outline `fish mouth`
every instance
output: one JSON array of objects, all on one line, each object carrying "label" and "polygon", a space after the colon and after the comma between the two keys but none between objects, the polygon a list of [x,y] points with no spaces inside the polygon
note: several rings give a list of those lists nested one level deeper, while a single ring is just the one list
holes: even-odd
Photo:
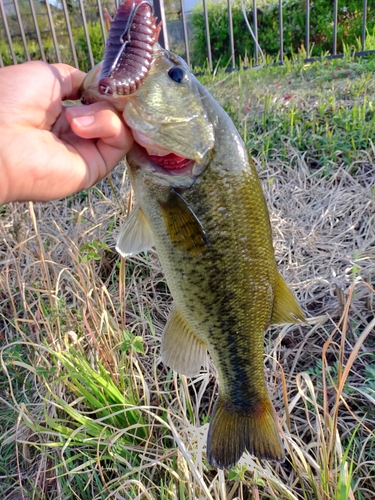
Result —
[{"label": "fish mouth", "polygon": [[152,164],[157,167],[158,170],[162,169],[163,173],[166,173],[170,175],[180,175],[192,172],[195,162],[195,161],[188,158],[183,157],[171,152],[164,155],[158,155],[149,153],[146,148],[142,148]]},{"label": "fish mouth", "polygon": [[158,155],[154,155],[147,153],[152,162],[164,169],[168,171],[180,171],[185,169],[186,167],[191,166],[194,162],[193,160],[180,156],[174,153],[170,153],[162,156]]},{"label": "fish mouth", "polygon": [[140,133],[139,131],[132,129],[132,131],[135,141],[142,149],[144,153],[148,158],[149,160],[158,171],[162,170],[162,172],[171,175],[180,175],[192,172],[196,161],[193,159],[182,156],[169,150],[155,142],[145,134]]}]

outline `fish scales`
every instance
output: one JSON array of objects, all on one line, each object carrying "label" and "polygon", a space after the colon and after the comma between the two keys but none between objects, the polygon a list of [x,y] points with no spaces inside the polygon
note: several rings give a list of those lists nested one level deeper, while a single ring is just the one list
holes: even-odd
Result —
[{"label": "fish scales", "polygon": [[[123,115],[135,138],[135,145],[127,156],[128,172],[138,205],[130,214],[120,232],[117,247],[122,256],[128,256],[155,246],[174,301],[162,338],[161,352],[165,363],[179,372],[189,376],[197,374],[206,362],[207,350],[211,356],[218,374],[219,394],[212,413],[207,442],[207,454],[210,465],[228,469],[239,460],[245,449],[260,458],[283,461],[284,454],[275,413],[268,394],[264,374],[264,332],[271,323],[296,322],[305,320],[303,314],[276,267],[268,211],[256,170],[243,142],[229,117],[204,87],[196,80],[183,60],[156,44],[149,73],[140,87],[128,96],[112,95],[110,99]],[[98,98],[95,86],[101,66],[88,75],[83,87],[84,97],[94,100]]]}]

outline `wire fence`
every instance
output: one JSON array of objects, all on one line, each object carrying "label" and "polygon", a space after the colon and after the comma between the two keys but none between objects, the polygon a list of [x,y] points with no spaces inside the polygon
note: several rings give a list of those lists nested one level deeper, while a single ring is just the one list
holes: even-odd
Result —
[{"label": "wire fence", "polygon": [[[0,67],[11,64],[16,64],[34,59],[49,62],[65,62],[86,71],[101,60],[106,36],[106,27],[103,12],[104,7],[113,12],[115,1],[94,0],[0,0]],[[191,46],[195,35],[192,31],[189,12],[184,0],[180,0],[180,4],[171,11],[170,6],[166,9],[163,0],[153,0],[155,15],[163,22],[159,43],[166,48],[170,48],[184,56],[189,65],[191,64]],[[260,42],[262,26],[259,22],[258,15],[260,9],[256,0],[240,0],[240,6],[248,32],[249,48],[252,52],[252,63],[255,67],[264,57]],[[215,42],[210,35],[210,7],[205,0],[193,0],[196,9],[201,9],[204,21],[205,53],[200,57],[211,72],[215,62],[212,55],[215,50]],[[227,44],[230,50],[228,70],[236,69],[237,56],[232,13],[232,9],[239,5],[231,0],[226,0],[227,30]],[[361,7],[361,24],[360,45],[354,53],[359,56],[374,54],[375,50],[366,50],[368,13],[375,5],[369,5],[367,0],[357,0]],[[278,11],[278,33],[273,35],[278,38],[278,61],[283,64],[285,55],[284,42],[284,9],[289,0],[275,0]],[[339,0],[333,0],[333,11],[332,20],[333,28],[330,53],[327,57],[335,58],[344,56],[338,50],[339,10]],[[310,33],[312,5],[309,0],[304,0],[305,7],[304,38],[304,47],[306,54],[306,61],[311,61],[311,37]],[[346,9],[345,5],[340,5],[340,9]]]}]

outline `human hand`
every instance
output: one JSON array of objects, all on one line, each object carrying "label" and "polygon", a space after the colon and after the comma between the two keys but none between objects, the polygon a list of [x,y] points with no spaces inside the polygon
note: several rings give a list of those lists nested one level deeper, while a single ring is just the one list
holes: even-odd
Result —
[{"label": "human hand", "polygon": [[63,100],[78,100],[78,89],[86,74],[66,64],[49,65],[38,61],[0,68],[0,205],[12,201],[45,201],[63,197],[91,186],[107,175],[129,151],[133,142],[131,133],[122,120],[119,113],[108,103],[100,102],[85,106],[63,106]]}]

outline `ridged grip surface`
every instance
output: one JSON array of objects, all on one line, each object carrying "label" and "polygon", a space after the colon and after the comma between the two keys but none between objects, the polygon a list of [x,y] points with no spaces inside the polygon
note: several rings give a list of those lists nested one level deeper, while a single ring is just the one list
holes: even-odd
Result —
[{"label": "ridged grip surface", "polygon": [[160,25],[156,26],[156,19],[153,15],[150,4],[141,0],[126,0],[119,8],[109,30],[109,36],[106,42],[104,60],[99,83],[99,92],[105,95],[110,95],[115,93],[119,95],[127,95],[136,91],[146,78],[152,61],[153,47],[158,38],[160,30]]}]

